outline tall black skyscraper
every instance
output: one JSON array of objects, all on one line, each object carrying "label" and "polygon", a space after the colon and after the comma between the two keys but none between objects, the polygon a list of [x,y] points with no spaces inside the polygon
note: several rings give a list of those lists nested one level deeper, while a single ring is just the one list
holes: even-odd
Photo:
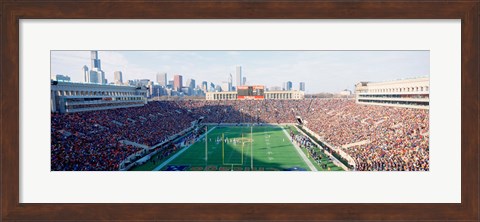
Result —
[{"label": "tall black skyscraper", "polygon": [[98,57],[98,52],[96,51],[91,51],[91,67],[89,73],[88,70],[85,65],[82,70],[86,74],[88,71],[88,76],[85,76],[84,81],[85,79],[85,82],[101,84],[106,84],[105,73],[101,69],[101,62],[99,58]]}]

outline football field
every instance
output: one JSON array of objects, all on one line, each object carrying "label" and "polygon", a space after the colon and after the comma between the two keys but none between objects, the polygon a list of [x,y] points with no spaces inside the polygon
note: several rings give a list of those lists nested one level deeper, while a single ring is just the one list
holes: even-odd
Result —
[{"label": "football field", "polygon": [[[212,126],[209,127],[207,136],[201,138],[196,142],[190,146],[183,149],[155,166],[152,170],[171,171],[250,171],[279,171],[290,170],[313,171],[321,170],[320,165],[311,159],[303,148],[295,147],[289,138],[290,129],[283,126]],[[334,170],[339,169],[329,161],[328,166]],[[323,161],[328,161],[326,157]]]}]

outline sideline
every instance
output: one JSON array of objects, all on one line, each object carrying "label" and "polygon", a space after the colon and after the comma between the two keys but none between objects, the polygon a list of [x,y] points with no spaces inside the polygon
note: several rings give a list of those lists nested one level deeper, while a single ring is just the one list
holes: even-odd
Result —
[{"label": "sideline", "polygon": [[[295,148],[301,157],[308,166],[309,167],[311,171],[315,171],[316,172],[318,171],[312,163],[306,156],[301,149],[295,142],[291,142],[292,146],[293,144]],[[290,140],[290,136],[289,135],[286,131],[285,128],[281,127],[283,132],[284,132],[287,137],[288,140]]]},{"label": "sideline", "polygon": [[[151,171],[158,171],[168,164],[184,152],[193,145],[196,143],[194,143],[190,145],[181,150],[175,154],[158,166]],[[217,127],[214,127],[207,131],[207,133],[208,133],[216,128]],[[205,134],[201,136],[198,138],[201,139],[205,136]]]},{"label": "sideline", "polygon": [[[311,139],[311,142],[318,146],[323,153],[332,158],[332,163],[339,167],[340,167],[345,171],[350,171],[350,169],[348,168],[334,156],[331,153],[327,152],[326,151],[324,147],[319,145],[314,139],[309,136],[302,130],[300,130],[296,125],[295,127],[298,132],[307,137]],[[307,127],[306,129],[308,129]]]}]

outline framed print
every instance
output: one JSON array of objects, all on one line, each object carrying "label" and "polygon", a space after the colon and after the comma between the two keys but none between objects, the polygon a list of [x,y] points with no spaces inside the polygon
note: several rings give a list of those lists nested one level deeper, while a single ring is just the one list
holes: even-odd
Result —
[{"label": "framed print", "polygon": [[475,1],[443,2],[304,2],[264,1],[260,2],[170,1],[163,2],[85,1],[4,1],[2,5],[1,111],[2,221],[27,220],[408,220],[478,220],[478,95],[479,74],[478,35],[479,3]]}]

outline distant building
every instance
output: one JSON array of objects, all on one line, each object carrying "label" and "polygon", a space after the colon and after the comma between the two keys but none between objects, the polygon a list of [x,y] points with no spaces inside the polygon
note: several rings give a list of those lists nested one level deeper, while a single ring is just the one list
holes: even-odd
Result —
[{"label": "distant building", "polygon": [[195,90],[195,85],[196,83],[194,79],[187,79],[186,85],[192,92],[193,90],[194,88]]},{"label": "distant building", "polygon": [[88,67],[85,64],[82,68],[82,72],[84,77],[84,81],[85,83],[89,83],[90,81],[90,75]]},{"label": "distant building", "polygon": [[183,86],[183,77],[180,75],[174,75],[173,89],[177,91],[181,91],[181,89]]},{"label": "distant building", "polygon": [[166,91],[164,87],[156,84],[154,84],[149,88],[150,94],[151,97],[156,97],[164,95],[166,95]]},{"label": "distant building", "polygon": [[156,82],[160,85],[165,87],[168,84],[167,79],[167,73],[157,73],[156,76]]},{"label": "distant building", "polygon": [[269,91],[265,92],[265,99],[280,100],[297,100],[304,99],[305,97],[305,95],[303,91],[291,90],[289,91]]},{"label": "distant building", "polygon": [[355,85],[355,98],[357,104],[372,105],[403,107],[414,108],[429,109],[429,77],[421,77],[417,78],[414,78],[381,82],[360,82]]},{"label": "distant building", "polygon": [[71,80],[71,78],[69,76],[65,75],[58,74],[55,76],[55,80],[57,81],[70,82]]},{"label": "distant building", "polygon": [[202,91],[204,92],[208,92],[208,82],[207,81],[203,81],[201,87]]},{"label": "distant building", "polygon": [[292,82],[291,81],[287,81],[286,84],[285,90],[288,91],[292,90],[293,86]]},{"label": "distant building", "polygon": [[348,96],[352,95],[352,91],[348,90],[349,89],[345,89],[341,91],[340,90],[339,95],[344,96]]},{"label": "distant building", "polygon": [[146,87],[147,91],[147,98],[151,98],[152,94],[152,90],[151,90],[153,87],[153,81],[149,81],[145,87]]},{"label": "distant building", "polygon": [[215,92],[207,92],[206,95],[206,100],[237,100],[237,92],[235,91],[229,92],[225,92],[217,91]]},{"label": "distant building", "polygon": [[89,82],[87,83],[92,83],[101,84],[101,82],[99,82],[98,72],[94,71],[90,71],[89,74]]},{"label": "distant building", "polygon": [[198,87],[194,89],[192,93],[193,96],[204,96],[205,94],[205,92],[200,88]]},{"label": "distant building", "polygon": [[242,85],[246,85],[247,78],[245,77],[243,77]]},{"label": "distant building", "polygon": [[98,51],[91,51],[91,69],[94,69],[101,70],[101,61],[98,57]]},{"label": "distant building", "polygon": [[269,87],[269,91],[281,91],[282,89],[282,87],[278,86],[271,86],[273,87]]},{"label": "distant building", "polygon": [[305,91],[305,82],[300,82],[299,85],[299,90],[301,91]]},{"label": "distant building", "polygon": [[101,66],[101,61],[98,56],[98,52],[96,51],[91,51],[91,67],[90,72],[96,72],[98,80],[95,82],[101,84],[106,84],[105,75],[104,71],[102,71]]},{"label": "distant building", "polygon": [[182,87],[180,91],[181,92],[185,95],[191,95],[193,90],[192,90],[188,87]]},{"label": "distant building", "polygon": [[237,66],[236,69],[236,85],[237,87],[240,86],[244,85],[242,83],[243,78],[242,77],[242,68],[241,66]]},{"label": "distant building", "polygon": [[137,87],[146,86],[149,84],[150,80],[148,79],[136,79],[132,80],[128,80],[128,85]]},{"label": "distant building", "polygon": [[114,74],[114,84],[117,85],[121,85],[123,84],[123,80],[122,73],[121,71],[115,71]]},{"label": "distant building", "polygon": [[[263,100],[261,99],[270,100],[297,100],[304,99],[305,97],[304,92],[300,91],[264,91],[264,96],[261,98],[256,98],[256,97],[253,99],[258,99]],[[207,92],[206,95],[206,100],[236,100],[240,99],[238,95],[238,89],[237,91],[225,92],[218,91],[214,92]]]},{"label": "distant building", "polygon": [[169,84],[165,87],[172,89],[173,89],[174,85],[174,81],[173,80],[169,80],[168,83]]},{"label": "distant building", "polygon": [[98,52],[96,51],[91,51],[91,67],[89,72],[88,73],[88,69],[85,65],[82,69],[84,73],[85,77],[84,78],[85,82],[89,83],[106,84],[105,73],[101,69],[101,61],[98,57]]}]

